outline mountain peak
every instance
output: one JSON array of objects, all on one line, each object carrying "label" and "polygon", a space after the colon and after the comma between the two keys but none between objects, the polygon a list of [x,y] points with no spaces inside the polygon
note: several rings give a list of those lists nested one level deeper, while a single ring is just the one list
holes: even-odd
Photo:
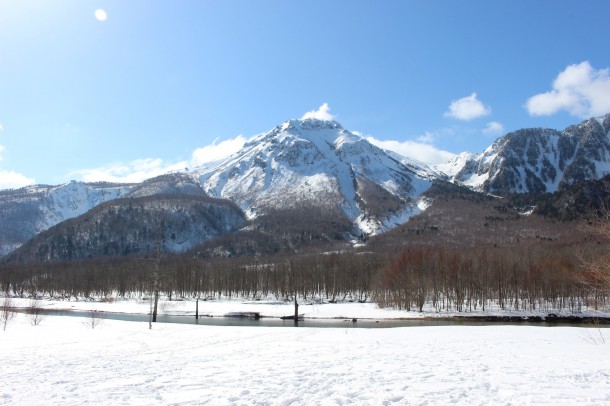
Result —
[{"label": "mountain peak", "polygon": [[295,138],[300,139],[305,139],[312,141],[315,139],[322,138],[332,142],[341,134],[347,133],[340,124],[333,120],[323,120],[315,118],[306,118],[304,119],[291,119],[286,121],[267,132],[254,137],[245,144],[243,148],[247,149],[261,145],[261,143],[270,142],[274,144],[287,142],[292,143]]},{"label": "mountain peak", "polygon": [[601,178],[610,172],[610,114],[600,117],[592,118],[571,126],[562,131],[544,128],[529,128],[513,131],[498,139],[478,157],[467,156],[457,157],[440,168],[454,180],[479,190],[500,194],[511,193],[536,193],[555,192],[575,183]]},{"label": "mountain peak", "polygon": [[430,180],[420,174],[414,164],[407,165],[371,144],[365,139],[346,130],[335,120],[308,117],[286,121],[270,131],[252,139],[235,155],[213,167],[200,170],[197,174],[204,189],[210,196],[228,199],[235,202],[252,218],[270,212],[273,208],[312,207],[324,207],[331,210],[338,210],[353,222],[354,229],[373,234],[390,228],[419,211],[415,201],[421,193],[430,187]]},{"label": "mountain peak", "polygon": [[281,124],[279,127],[280,128],[285,131],[296,130],[301,130],[310,131],[323,130],[334,129],[341,130],[344,128],[337,121],[331,120],[323,120],[315,118],[306,118],[304,119],[291,119]]}]

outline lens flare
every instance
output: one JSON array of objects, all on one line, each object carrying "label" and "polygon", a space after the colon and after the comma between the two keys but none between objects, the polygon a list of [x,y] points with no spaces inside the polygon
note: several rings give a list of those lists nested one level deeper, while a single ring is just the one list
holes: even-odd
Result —
[{"label": "lens flare", "polygon": [[94,14],[96,19],[99,21],[106,21],[108,16],[105,10],[101,9],[97,9]]}]

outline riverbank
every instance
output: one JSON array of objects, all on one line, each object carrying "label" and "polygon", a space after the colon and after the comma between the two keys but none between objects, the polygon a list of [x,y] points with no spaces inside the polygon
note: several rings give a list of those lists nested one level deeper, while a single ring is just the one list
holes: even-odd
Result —
[{"label": "riverbank", "polygon": [[[426,306],[422,312],[382,308],[371,302],[339,302],[335,303],[315,301],[301,301],[298,312],[304,319],[393,320],[431,319],[436,320],[450,319],[468,321],[520,323],[552,322],[561,323],[588,324],[595,323],[610,324],[610,313],[592,309],[583,309],[579,312],[572,313],[565,310],[559,311],[551,308],[534,311],[512,311],[489,308],[465,312],[449,311],[439,312],[432,308]],[[294,306],[293,302],[268,299],[264,300],[225,299],[219,300],[198,300],[193,299],[171,300],[163,299],[159,300],[158,315],[194,317],[198,313],[200,317],[222,317],[228,314],[244,314],[255,313],[264,318],[279,318],[294,315]],[[48,299],[37,300],[36,305],[46,310],[61,311],[88,311],[95,310],[107,313],[120,313],[146,315],[150,313],[151,303],[146,299],[120,299],[60,300]],[[12,298],[13,306],[24,310],[32,306],[32,299]]]}]

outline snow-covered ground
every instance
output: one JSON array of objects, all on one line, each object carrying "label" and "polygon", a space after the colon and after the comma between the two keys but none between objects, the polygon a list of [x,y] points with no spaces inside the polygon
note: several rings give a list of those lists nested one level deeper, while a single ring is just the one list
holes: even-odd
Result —
[{"label": "snow-covered ground", "polygon": [[[341,303],[313,303],[309,301],[300,303],[299,314],[303,314],[307,318],[349,318],[383,319],[402,318],[421,318],[425,314],[385,309],[381,309],[374,303],[345,302]],[[231,299],[199,301],[199,311],[201,315],[218,317],[233,312],[257,312],[266,317],[280,317],[294,314],[294,303],[278,300],[263,300],[257,301],[238,298]],[[60,310],[83,311],[95,310],[114,313],[149,314],[150,310],[150,300],[122,299],[114,299],[110,301],[103,301],[97,300],[40,300],[39,305],[43,308],[49,310]],[[162,299],[159,303],[158,311],[160,315],[194,315],[196,310],[196,304],[194,299],[171,301]],[[29,299],[23,299],[13,298],[14,307],[25,308],[30,307],[33,302]]]},{"label": "snow-covered ground", "polygon": [[[567,309],[560,310],[552,308],[540,309],[533,311],[514,311],[504,310],[488,305],[484,313],[481,309],[466,312],[448,311],[437,312],[430,304],[426,305],[423,312],[380,308],[376,303],[370,302],[346,301],[331,303],[327,301],[299,299],[299,313],[307,319],[331,319],[338,318],[353,319],[407,319],[438,318],[458,316],[545,316],[549,313],[565,316],[574,315]],[[232,312],[259,312],[262,316],[277,318],[294,314],[294,306],[292,302],[267,298],[259,300],[253,300],[242,298],[224,298],[220,300],[199,300],[199,314],[203,316],[223,316]],[[81,299],[61,300],[49,299],[39,300],[38,305],[47,310],[60,310],[83,311],[96,310],[109,313],[150,314],[150,301],[145,298],[121,298],[114,295],[106,300],[98,298],[91,300]],[[158,308],[159,315],[194,316],[196,309],[195,299],[168,300],[161,297]],[[610,313],[606,311],[596,311],[592,309],[584,309],[575,316],[586,317],[601,317],[610,318]],[[31,299],[12,298],[13,306],[26,309],[32,305]]]},{"label": "snow-covered ground", "polygon": [[105,320],[95,330],[85,325],[83,317],[46,316],[40,325],[32,326],[27,315],[18,314],[0,334],[0,401],[1,405],[69,405],[92,404],[125,405],[377,405],[446,404],[539,405],[610,404],[610,329],[564,327],[494,326],[467,327],[463,326],[392,328],[384,329],[325,328],[223,327],[156,323],[150,331],[147,323]]}]

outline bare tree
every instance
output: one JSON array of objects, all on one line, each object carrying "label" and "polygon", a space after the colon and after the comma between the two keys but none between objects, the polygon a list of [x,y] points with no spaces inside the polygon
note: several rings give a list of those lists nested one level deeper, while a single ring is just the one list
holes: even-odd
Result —
[{"label": "bare tree", "polygon": [[2,302],[0,306],[0,322],[2,325],[4,331],[5,331],[8,323],[14,317],[15,313],[14,305],[12,299],[9,297],[5,297]]},{"label": "bare tree", "polygon": [[30,305],[27,311],[30,322],[32,326],[36,326],[40,324],[46,315],[45,311],[44,311],[39,300],[33,299],[30,303]]},{"label": "bare tree", "polygon": [[90,327],[88,328],[94,329],[102,324],[104,318],[104,314],[101,310],[94,309],[87,312],[87,317],[85,323],[84,321],[85,326]]},{"label": "bare tree", "polygon": [[157,322],[158,306],[160,286],[160,273],[161,251],[163,227],[163,219],[161,219],[161,225],[157,241],[156,250],[156,255],[154,261],[154,265],[152,273],[152,287],[151,304],[149,324],[149,329],[153,328],[152,327],[152,322]]}]

